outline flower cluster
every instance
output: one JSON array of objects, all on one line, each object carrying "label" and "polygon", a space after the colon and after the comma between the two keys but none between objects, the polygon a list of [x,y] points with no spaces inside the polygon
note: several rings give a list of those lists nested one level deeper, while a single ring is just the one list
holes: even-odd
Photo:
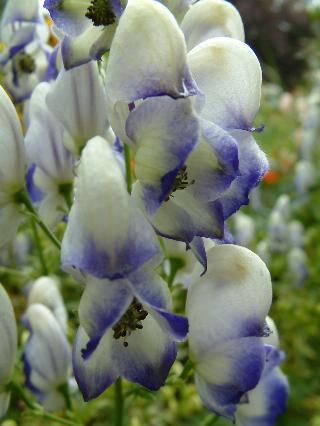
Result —
[{"label": "flower cluster", "polygon": [[[244,40],[244,30],[240,15],[230,3],[222,0],[179,1],[121,0],[45,0],[44,5],[50,13],[59,42],[52,60],[59,69],[56,79],[36,85],[25,110],[26,132],[24,137],[14,108],[4,91],[0,92],[1,155],[0,160],[0,211],[4,226],[1,243],[11,240],[27,210],[59,249],[60,244],[53,232],[58,224],[64,231],[61,246],[61,268],[82,285],[83,291],[78,307],[79,325],[73,344],[72,361],[74,375],[85,401],[95,398],[121,377],[152,390],[158,390],[165,382],[178,353],[178,343],[189,339],[189,361],[194,371],[196,387],[205,406],[215,413],[245,425],[252,424],[256,412],[272,426],[283,411],[287,396],[287,384],[277,367],[284,357],[276,344],[269,341],[272,331],[266,321],[272,298],[270,274],[262,260],[248,249],[230,244],[225,222],[243,205],[248,204],[250,191],[258,185],[268,168],[266,156],[255,141],[255,134],[263,129],[253,123],[259,108],[262,76],[259,60]],[[70,376],[70,352],[66,334],[66,314],[60,294],[51,278],[41,277],[32,287],[23,321],[30,333],[23,355],[27,386],[47,410],[60,410],[64,403],[63,394]],[[167,254],[172,244],[189,251],[191,257],[186,284],[188,288],[186,306],[176,310],[169,287],[185,262]],[[13,37],[22,37],[24,44],[19,53],[27,54],[25,33],[31,20],[35,34],[42,20],[20,5],[18,32]],[[3,28],[12,11],[17,11],[16,1],[9,1],[3,19]]]}]

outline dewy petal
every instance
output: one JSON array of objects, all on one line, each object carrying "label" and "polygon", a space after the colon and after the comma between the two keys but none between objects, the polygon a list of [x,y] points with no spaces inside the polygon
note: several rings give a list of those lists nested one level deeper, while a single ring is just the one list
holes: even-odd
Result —
[{"label": "dewy petal", "polygon": [[75,200],[70,212],[68,224],[62,244],[62,262],[65,267],[76,267],[99,278],[119,279],[138,269],[155,255],[159,253],[159,245],[155,233],[128,193],[121,169],[108,143],[100,137],[96,137],[89,141],[82,153],[75,190]]},{"label": "dewy petal", "polygon": [[[228,244],[214,247],[207,252],[208,262],[208,270],[204,276],[195,280],[188,292],[186,311],[190,326],[190,347],[191,353],[195,360],[201,359],[202,355],[216,346],[228,340],[251,336],[263,337],[265,318],[271,305],[272,293],[270,274],[264,262],[254,253],[243,247]],[[195,277],[200,276],[201,270],[200,264],[195,270]]]},{"label": "dewy petal", "polygon": [[75,340],[73,350],[73,367],[76,380],[85,401],[88,401],[99,396],[100,394],[116,380],[119,375],[114,361],[112,358],[113,330],[111,329],[106,333],[104,335],[96,349],[88,359],[84,360],[82,356],[82,349],[88,345],[89,338],[81,326],[78,330]]},{"label": "dewy petal", "polygon": [[278,367],[262,379],[257,386],[257,387],[248,393],[248,403],[239,405],[236,412],[236,424],[240,426],[275,426],[278,418],[285,411],[287,404],[289,389],[288,380]]},{"label": "dewy petal", "polygon": [[[17,349],[17,330],[15,317],[12,305],[9,296],[1,284],[0,285],[0,339],[1,343],[0,364],[0,390],[7,385],[11,379],[13,371]],[[3,398],[7,398],[4,395]],[[0,414],[1,416],[1,409]]]},{"label": "dewy petal", "polygon": [[76,37],[66,36],[63,39],[61,47],[61,51],[65,68],[69,69],[83,64],[89,62],[93,59],[99,60],[106,51],[110,49],[111,44],[117,24],[117,22],[104,28],[91,26],[86,29],[83,33]]},{"label": "dewy petal", "polygon": [[240,175],[236,177],[226,192],[220,199],[223,209],[224,218],[226,219],[239,209],[241,206],[249,203],[249,195],[251,190],[258,185],[268,169],[268,161],[264,153],[257,144],[251,133],[246,131],[234,131],[230,134],[237,140],[238,146]]},{"label": "dewy petal", "polygon": [[205,105],[200,113],[201,117],[218,125],[226,130],[237,129],[242,129],[247,130],[253,127],[252,125],[260,104],[261,83],[262,79],[261,68],[258,60],[251,48],[244,43],[235,39],[224,37],[216,37],[200,44],[188,53],[188,62],[193,76],[202,93],[205,95]]},{"label": "dewy petal", "polygon": [[91,1],[89,0],[45,0],[44,6],[49,12],[52,19],[57,27],[64,33],[72,36],[76,36],[80,34],[88,27],[92,25],[92,21],[85,16],[87,10],[90,5]]},{"label": "dewy petal", "polygon": [[7,24],[11,24],[15,22],[28,22],[39,23],[41,22],[40,13],[39,0],[30,0],[26,1],[16,0],[11,0],[6,2],[6,6],[3,12],[3,15],[1,21],[1,28],[5,27]]},{"label": "dewy petal", "polygon": [[73,165],[73,159],[71,153],[67,150],[63,144],[63,127],[59,122],[50,112],[46,104],[45,99],[47,94],[50,90],[50,84],[46,83],[40,83],[34,91],[30,100],[29,112],[30,122],[25,138],[25,143],[27,155],[29,162],[38,166],[49,176],[58,183],[68,183],[73,181],[73,175],[72,171]]},{"label": "dewy petal", "polygon": [[150,214],[154,213],[161,204],[169,195],[176,177],[188,156],[198,142],[199,130],[198,120],[195,116],[189,99],[182,99],[174,100],[166,96],[147,99],[129,114],[126,126],[127,135],[133,142],[133,147],[136,152],[135,159],[135,174],[143,188],[142,196],[147,210]]},{"label": "dewy petal", "polygon": [[128,346],[124,348],[122,340],[114,340],[113,347],[113,361],[117,366],[119,373],[131,382],[138,383],[151,390],[157,390],[164,384],[171,367],[176,358],[177,350],[176,343],[174,343],[168,333],[164,331],[150,313],[143,322],[143,329],[134,331],[131,335],[126,338]]},{"label": "dewy petal", "polygon": [[186,48],[183,34],[173,16],[166,7],[155,1],[149,0],[130,0],[121,18],[112,43],[106,74],[106,85],[109,95],[113,102],[121,100],[129,103],[138,99],[166,94],[175,98],[188,95],[195,92],[195,87],[186,64]]},{"label": "dewy petal", "polygon": [[25,163],[25,156],[22,131],[19,119],[16,111],[10,99],[2,87],[0,85],[0,138],[1,142],[0,147],[0,192],[3,188],[3,185],[8,184],[17,187],[12,189],[18,190],[22,188],[24,183]]},{"label": "dewy petal", "polygon": [[81,325],[90,339],[87,344],[87,347],[82,350],[82,355],[85,360],[90,357],[92,353],[97,347],[104,333],[123,316],[133,299],[133,295],[130,287],[125,280],[116,280],[112,281],[104,280],[98,280],[90,277],[86,283],[85,289],[80,301],[79,310],[79,317]]},{"label": "dewy petal", "polygon": [[52,313],[45,305],[39,304],[33,304],[28,308],[24,317],[24,321],[29,329],[31,334],[26,344],[24,352],[24,359],[27,384],[33,386],[40,391],[46,391],[50,389],[55,388],[67,382],[71,358],[71,353],[67,339],[59,324]]},{"label": "dewy petal", "polygon": [[236,8],[229,2],[222,0],[203,0],[196,3],[191,6],[181,22],[181,27],[184,33],[188,49],[190,50],[202,42],[214,37],[222,36],[229,37],[244,41],[244,29],[241,17]]},{"label": "dewy petal", "polygon": [[259,337],[245,337],[243,338],[230,340],[216,346],[210,351],[203,353],[201,359],[196,364],[196,384],[199,392],[207,408],[223,416],[233,418],[233,414],[235,410],[235,406],[239,401],[243,394],[252,389],[256,386],[261,376],[264,367],[265,357],[264,345]]},{"label": "dewy petal", "polygon": [[68,71],[62,69],[57,79],[52,86],[46,98],[47,104],[49,109],[63,125],[74,140],[79,153],[87,141],[96,135],[105,136],[109,125],[106,114],[106,103],[104,89],[99,74],[96,62],[92,62]]}]

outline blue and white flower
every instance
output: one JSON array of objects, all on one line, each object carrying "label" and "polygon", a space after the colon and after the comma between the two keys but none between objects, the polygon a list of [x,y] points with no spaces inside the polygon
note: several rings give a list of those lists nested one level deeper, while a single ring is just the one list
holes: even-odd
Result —
[{"label": "blue and white flower", "polygon": [[30,305],[24,315],[23,322],[30,332],[30,335],[25,345],[23,354],[24,370],[26,378],[26,385],[35,396],[39,402],[46,410],[53,411],[62,410],[65,406],[65,401],[60,388],[67,386],[71,370],[71,351],[66,337],[60,325],[51,311],[45,305],[38,303]]},{"label": "blue and white flower", "polygon": [[250,216],[243,213],[240,210],[234,217],[234,235],[235,243],[247,247],[249,247],[252,243],[255,237],[256,232],[255,229],[255,222]]},{"label": "blue and white flower", "polygon": [[271,305],[272,289],[269,271],[259,257],[246,248],[232,245],[220,245],[208,250],[208,272],[199,279],[200,265],[195,269],[195,280],[188,291],[186,310],[190,328],[189,336],[190,358],[195,367],[195,382],[201,398],[207,408],[220,415],[233,419],[236,411],[236,405],[246,393],[257,385],[263,372],[268,357],[273,359],[274,351],[266,347],[262,337],[268,332],[265,322],[266,316]]},{"label": "blue and white flower", "polygon": [[52,313],[64,332],[65,334],[67,330],[67,321],[68,317],[67,312],[59,288],[59,283],[57,278],[45,276],[38,278],[32,285],[28,293],[28,306],[31,306],[33,304],[41,304],[47,307]]},{"label": "blue and white flower", "polygon": [[35,191],[40,191],[41,195],[37,197],[33,197],[33,201],[38,201],[39,209],[39,214],[46,224],[51,227],[55,226],[68,212],[72,196],[73,173],[74,159],[72,155],[63,144],[65,136],[64,128],[50,112],[46,103],[46,97],[50,89],[49,83],[42,83],[37,86],[32,95],[29,107],[29,126],[25,138],[26,151],[29,164],[28,185],[31,198]]},{"label": "blue and white flower", "polygon": [[316,183],[317,179],[317,174],[315,169],[313,165],[310,161],[304,160],[300,160],[296,165],[295,169],[294,184],[299,194],[302,195],[306,194]]},{"label": "blue and white flower", "polygon": [[17,351],[17,329],[15,317],[12,305],[9,296],[0,283],[0,340],[1,344],[0,365],[0,418],[6,415],[10,400],[10,391],[5,388],[9,384],[12,377]]},{"label": "blue and white flower", "polygon": [[290,276],[295,284],[295,285],[299,286],[303,285],[305,281],[309,275],[308,258],[306,252],[300,247],[292,247],[288,254],[288,269]]},{"label": "blue and white flower", "polygon": [[21,213],[20,205],[16,198],[16,194],[20,192],[24,187],[25,163],[25,155],[22,130],[17,113],[11,101],[5,91],[0,86],[0,138],[1,142],[0,147],[0,229],[0,246],[13,239],[20,223],[23,217]]},{"label": "blue and white flower", "polygon": [[98,60],[110,47],[117,24],[119,18],[122,12],[121,0],[77,0],[45,0],[44,7],[48,9],[52,19],[62,36],[61,45],[61,49],[63,61],[65,68],[69,69],[88,62],[93,59]]},{"label": "blue and white flower", "polygon": [[188,323],[187,319],[171,312],[171,296],[166,283],[148,265],[131,274],[125,279],[111,280],[99,280],[91,278],[87,280],[79,308],[80,325],[74,346],[73,357],[73,364],[75,377],[85,400],[89,400],[98,396],[118,378],[122,376],[132,382],[137,383],[151,390],[157,390],[163,385],[176,358],[177,352],[177,342],[185,340],[188,329]]}]

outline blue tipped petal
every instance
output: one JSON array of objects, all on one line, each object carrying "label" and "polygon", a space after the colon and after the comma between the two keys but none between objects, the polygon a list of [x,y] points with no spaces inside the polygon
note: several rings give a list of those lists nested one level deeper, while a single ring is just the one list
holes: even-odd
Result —
[{"label": "blue tipped petal", "polygon": [[147,210],[152,214],[171,193],[172,187],[178,173],[184,164],[188,156],[198,142],[199,130],[198,121],[195,116],[189,99],[174,100],[166,96],[146,100],[129,114],[126,126],[127,135],[133,142],[133,147],[136,152],[135,161],[135,172],[138,179],[143,188],[142,195]]},{"label": "blue tipped petal", "polygon": [[81,392],[85,401],[88,401],[99,396],[100,394],[116,380],[119,375],[116,369],[115,363],[112,360],[112,344],[114,340],[112,336],[113,331],[111,330],[103,336],[96,349],[92,354],[89,359],[84,360],[82,356],[82,349],[88,345],[89,338],[81,326],[78,331],[75,339],[72,358],[75,377]]},{"label": "blue tipped petal", "polygon": [[143,322],[143,329],[135,331],[127,338],[128,346],[124,347],[122,342],[118,340],[114,342],[113,356],[113,360],[118,367],[120,373],[128,380],[142,385],[151,390],[157,390],[163,385],[176,358],[177,350],[176,343],[172,342],[170,336],[162,329],[150,313]]},{"label": "blue tipped petal", "polygon": [[244,131],[235,131],[231,133],[238,143],[239,155],[239,163],[240,175],[232,183],[229,189],[220,199],[223,207],[224,218],[226,219],[238,210],[241,206],[249,203],[249,195],[252,189],[258,185],[268,169],[268,162],[265,154],[258,146],[250,132]]}]

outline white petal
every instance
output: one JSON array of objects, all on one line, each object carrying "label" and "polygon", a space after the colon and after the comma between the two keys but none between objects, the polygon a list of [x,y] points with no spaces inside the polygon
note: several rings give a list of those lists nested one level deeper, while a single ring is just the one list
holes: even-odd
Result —
[{"label": "white petal", "polygon": [[22,188],[24,182],[25,162],[25,156],[22,131],[17,113],[11,101],[6,93],[0,85],[0,167],[0,190],[6,185],[11,185],[13,190],[18,190]]},{"label": "white petal", "polygon": [[205,94],[205,104],[201,112],[201,116],[225,129],[243,129],[248,130],[252,127],[253,121],[257,113],[260,103],[261,81],[261,68],[258,59],[250,47],[240,41],[231,38],[223,37],[216,37],[200,44],[193,49],[188,55],[188,60],[192,74],[199,88]]},{"label": "white petal", "polygon": [[61,295],[59,290],[58,283],[57,279],[52,277],[40,277],[33,283],[32,287],[28,296],[28,307],[32,304],[39,303],[44,305],[48,307],[52,312],[64,331],[66,332],[67,326],[67,312]]},{"label": "white petal", "polygon": [[155,1],[149,0],[130,0],[121,18],[112,43],[106,74],[106,85],[110,98],[115,102],[121,100],[128,103],[139,99],[162,94],[166,94],[176,97],[186,94],[191,83],[190,76],[186,66],[186,48],[183,34],[179,28],[173,16],[166,7]]},{"label": "white petal", "polygon": [[111,279],[120,278],[140,267],[154,255],[158,253],[158,243],[155,233],[129,196],[121,169],[108,143],[100,137],[96,137],[89,141],[83,152],[78,170],[79,177],[76,182],[75,195],[75,200],[70,213],[67,229],[62,243],[62,258],[64,266],[75,266],[99,278],[106,278]]},{"label": "white petal", "polygon": [[[258,256],[246,248],[232,245],[224,245],[211,248],[207,253],[208,261],[208,270],[206,274],[193,283],[188,293],[186,310],[190,325],[190,348],[195,359],[201,358],[202,354],[215,345],[226,340],[249,336],[262,336],[263,332],[264,322],[271,304],[272,290],[270,275],[266,266]],[[201,270],[200,266],[194,272],[200,276]]]},{"label": "white petal", "polygon": [[0,283],[0,340],[1,344],[0,363],[0,388],[9,383],[13,370],[17,349],[17,330],[15,317],[10,298]]},{"label": "white petal", "polygon": [[71,358],[71,353],[68,342],[60,325],[52,313],[45,305],[39,304],[32,304],[27,310],[24,318],[31,334],[26,344],[24,354],[25,365],[29,367],[30,374],[29,378],[31,382],[37,389],[45,391],[59,386],[67,382]]},{"label": "white petal", "polygon": [[242,21],[239,13],[235,7],[229,2],[222,0],[203,0],[191,6],[181,23],[181,27],[185,36],[188,49],[189,51],[198,44],[211,38],[220,36],[231,37],[244,42],[244,30]]},{"label": "white petal", "polygon": [[91,138],[97,135],[104,136],[108,128],[108,122],[106,114],[106,103],[104,89],[99,74],[96,62],[92,62],[67,71],[62,70],[47,96],[47,104],[50,110],[64,126],[74,140],[79,153],[87,141]]}]

